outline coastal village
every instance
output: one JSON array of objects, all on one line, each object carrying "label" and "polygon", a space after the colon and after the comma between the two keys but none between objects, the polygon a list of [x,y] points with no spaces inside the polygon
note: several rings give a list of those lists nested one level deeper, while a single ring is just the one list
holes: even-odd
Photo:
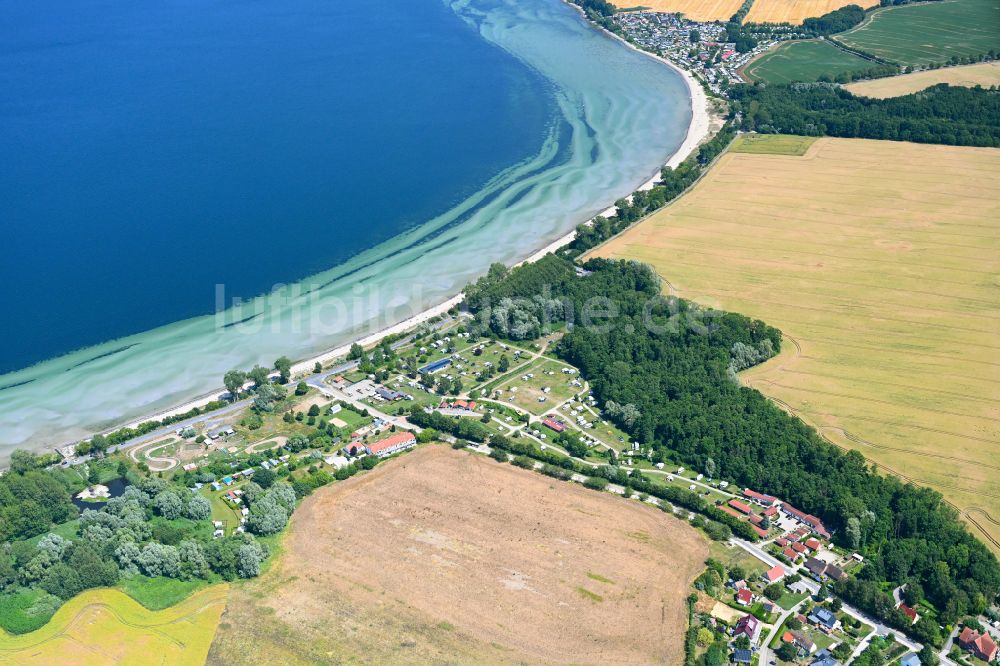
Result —
[{"label": "coastal village", "polygon": [[779,38],[786,39],[792,35],[780,31],[758,35],[757,43],[754,47],[743,52],[738,51],[736,43],[726,41],[728,35],[723,21],[705,22],[693,21],[680,14],[646,11],[617,12],[613,18],[630,40],[642,48],[667,60],[679,67],[688,71],[704,82],[715,94],[721,94],[731,85],[744,82],[739,70],[749,62],[775,45]]}]

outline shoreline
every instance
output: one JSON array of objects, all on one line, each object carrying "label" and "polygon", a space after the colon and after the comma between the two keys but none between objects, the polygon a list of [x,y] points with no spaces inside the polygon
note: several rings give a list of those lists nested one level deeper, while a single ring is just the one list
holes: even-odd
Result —
[{"label": "shoreline", "polygon": [[[617,40],[635,52],[640,53],[665,65],[681,76],[687,87],[692,115],[684,139],[678,147],[650,177],[631,191],[650,190],[660,178],[662,167],[674,168],[690,156],[709,133],[710,123],[707,97],[699,82],[688,72],[665,59],[637,48],[619,36],[593,25],[575,4],[566,2],[581,13],[581,18],[590,27]],[[443,314],[463,301],[465,296],[460,292],[402,321],[382,328],[374,332],[295,362],[292,367],[292,375],[310,374],[316,362],[325,365],[334,360],[346,356],[351,346],[356,343],[366,347],[376,344],[387,336],[402,333]],[[92,434],[106,434],[124,428],[136,428],[139,424],[178,415],[202,407],[226,394],[226,390],[220,387],[171,407],[138,417]],[[575,238],[575,230],[571,230],[513,265],[518,266],[536,261],[548,254],[568,245]],[[48,450],[59,450],[87,439],[82,438],[44,447]],[[608,216],[616,214],[613,202],[610,207],[585,221],[591,221],[598,215]]]},{"label": "shoreline", "polygon": [[[711,121],[708,104],[708,98],[699,81],[688,71],[660,56],[639,48],[619,35],[594,24],[589,20],[581,7],[568,0],[562,0],[568,5],[576,10],[584,21],[594,29],[612,38],[633,51],[665,65],[681,76],[687,87],[691,103],[692,115],[685,138],[677,149],[656,173],[633,191],[649,191],[660,178],[660,173],[664,167],[675,168],[692,154],[710,133]],[[615,214],[616,209],[613,205],[599,214],[605,217],[609,217]],[[631,194],[627,198],[631,201]]]}]

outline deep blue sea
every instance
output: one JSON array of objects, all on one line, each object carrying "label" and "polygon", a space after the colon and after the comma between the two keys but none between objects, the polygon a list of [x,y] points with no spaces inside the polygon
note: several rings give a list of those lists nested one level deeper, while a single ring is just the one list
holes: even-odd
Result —
[{"label": "deep blue sea", "polygon": [[482,36],[440,0],[217,0],[142,2],[127,0],[1,0],[0,5],[0,217],[4,249],[0,265],[0,310],[12,325],[0,326],[0,374],[78,348],[214,311],[216,283],[225,283],[228,296],[250,297],[329,268],[452,207],[501,170],[537,152],[557,111],[548,81]]},{"label": "deep blue sea", "polygon": [[311,367],[310,358],[406,320],[451,298],[495,262],[514,264],[554,242],[648,180],[683,143],[692,115],[690,91],[678,73],[594,28],[562,0],[40,0],[0,0],[0,362],[0,463],[16,446],[42,450],[218,394],[226,370],[271,364],[281,354]]}]

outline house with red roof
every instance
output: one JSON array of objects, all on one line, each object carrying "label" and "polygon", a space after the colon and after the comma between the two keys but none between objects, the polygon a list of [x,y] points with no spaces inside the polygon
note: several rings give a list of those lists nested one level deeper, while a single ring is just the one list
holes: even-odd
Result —
[{"label": "house with red roof", "polygon": [[788,539],[782,537],[775,540],[775,544],[783,548],[788,547],[790,542]]},{"label": "house with red roof", "polygon": [[748,499],[764,506],[770,506],[777,501],[776,497],[771,496],[754,491],[748,488],[745,488],[742,494]]},{"label": "house with red roof", "polygon": [[748,517],[748,521],[755,525],[760,525],[763,521],[763,516],[753,514]]},{"label": "house with red roof", "polygon": [[550,417],[543,420],[543,425],[558,433],[564,432],[566,426],[561,422]]},{"label": "house with red roof", "polygon": [[799,556],[795,551],[790,548],[785,548],[781,553],[790,560],[793,561]]},{"label": "house with red roof", "polygon": [[761,622],[755,616],[747,614],[738,621],[734,630],[733,637],[737,638],[742,635],[747,636],[751,643],[756,643],[759,637],[761,629]]},{"label": "house with red roof", "polygon": [[763,515],[769,518],[773,518],[777,514],[779,510],[777,506],[771,506],[763,511]]},{"label": "house with red roof", "polygon": [[791,549],[800,554],[806,552],[806,546],[799,542],[794,542],[790,545]]},{"label": "house with red roof", "polygon": [[736,518],[743,518],[743,515],[739,513],[733,509],[728,506],[719,506],[720,510]]},{"label": "house with red roof", "polygon": [[763,578],[769,583],[776,583],[784,577],[786,572],[781,565],[776,565],[763,574]]},{"label": "house with red roof", "polygon": [[821,545],[821,542],[815,538],[810,538],[806,540],[804,545],[809,549],[814,552],[818,551]]},{"label": "house with red roof", "polygon": [[765,538],[768,536],[768,532],[762,528],[755,525],[751,525],[751,529],[761,538]]},{"label": "house with red roof", "polygon": [[406,431],[401,431],[393,434],[386,438],[370,444],[366,448],[369,455],[374,455],[378,457],[387,457],[406,449],[416,446],[416,437],[412,432]]},{"label": "house with red roof", "polygon": [[781,505],[781,510],[790,517],[808,526],[818,534],[824,538],[829,539],[831,535],[818,517],[806,513],[786,503]]},{"label": "house with red roof", "polygon": [[911,624],[915,624],[919,618],[919,614],[912,608],[901,602],[897,607],[900,611],[910,619]]},{"label": "house with red roof", "polygon": [[743,514],[751,514],[752,510],[750,506],[735,499],[733,499],[728,502],[728,505],[735,509]]},{"label": "house with red roof", "polygon": [[738,590],[736,594],[736,601],[740,604],[746,606],[750,606],[753,604],[754,596],[752,592],[749,588],[743,588]]},{"label": "house with red roof", "polygon": [[995,642],[986,634],[981,634],[967,626],[966,626],[958,637],[958,641],[961,648],[971,652],[978,658],[991,663],[997,656],[998,648]]}]

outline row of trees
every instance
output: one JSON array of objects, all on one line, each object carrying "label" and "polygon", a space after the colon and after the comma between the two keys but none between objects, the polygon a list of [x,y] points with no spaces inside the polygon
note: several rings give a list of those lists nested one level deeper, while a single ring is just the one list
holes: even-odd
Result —
[{"label": "row of trees", "polygon": [[1000,145],[1000,89],[970,88],[941,84],[910,95],[884,99],[858,97],[837,86],[819,83],[797,83],[786,85],[745,84],[731,87],[732,113],[743,130],[765,133],[782,133],[812,136],[835,136],[991,147]]},{"label": "row of trees", "polygon": [[555,350],[562,359],[580,368],[601,404],[635,405],[637,416],[629,420],[614,416],[617,424],[635,440],[691,467],[703,470],[711,458],[720,478],[778,496],[825,521],[839,543],[868,556],[860,579],[877,584],[916,581],[922,586],[926,600],[938,609],[938,621],[946,624],[970,612],[980,612],[1000,591],[1000,565],[986,547],[973,537],[937,492],[874,473],[859,452],[844,452],[824,441],[807,425],[779,409],[758,392],[731,382],[729,371],[739,344],[759,350],[769,341],[774,353],[780,350],[780,332],[761,322],[735,314],[706,310],[684,300],[662,297],[658,278],[649,267],[631,262],[592,260],[583,265],[589,275],[578,277],[571,261],[552,255],[540,262],[515,269],[506,278],[476,283],[473,311],[484,326],[479,308],[501,298],[528,301],[538,292],[569,303],[568,314],[578,322],[586,305],[599,296],[617,314],[594,326],[573,325]]},{"label": "row of trees", "polygon": [[664,167],[661,172],[661,180],[650,190],[633,193],[631,203],[624,199],[616,201],[616,215],[610,219],[599,216],[591,223],[579,225],[576,229],[576,236],[570,248],[574,254],[581,254],[620,232],[641,218],[657,210],[678,197],[699,178],[705,168],[729,145],[736,133],[735,127],[728,122],[712,139],[699,147],[697,153],[684,161],[676,168]]}]

